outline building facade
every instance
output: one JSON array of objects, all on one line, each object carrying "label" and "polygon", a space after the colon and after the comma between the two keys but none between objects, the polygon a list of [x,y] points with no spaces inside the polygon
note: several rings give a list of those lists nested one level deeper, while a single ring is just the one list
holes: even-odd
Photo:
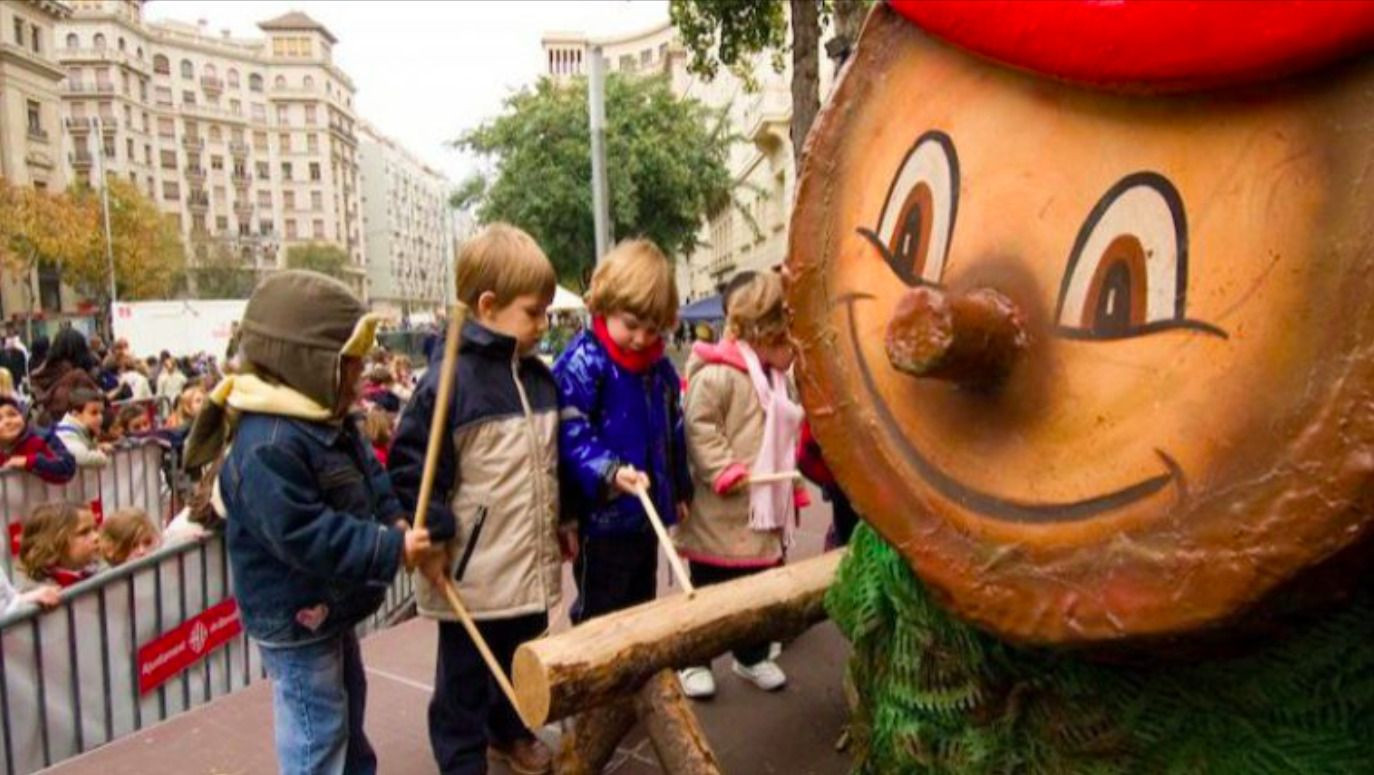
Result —
[{"label": "building facade", "polygon": [[[586,75],[592,46],[600,46],[609,72],[666,75],[675,95],[694,98],[711,108],[725,109],[732,132],[742,140],[731,147],[728,164],[734,183],[734,203],[706,219],[698,236],[699,248],[690,255],[676,257],[679,291],[686,303],[716,294],[728,279],[739,271],[769,269],[778,266],[786,259],[788,222],[797,174],[790,134],[791,108],[791,68],[789,59],[781,73],[774,69],[769,52],[755,56],[749,68],[752,85],[723,67],[710,82],[687,71],[689,57],[670,22],[665,23],[632,35],[610,38],[592,38],[580,33],[546,33],[541,39],[546,75],[560,82]],[[822,52],[820,67],[820,96],[823,104],[832,89],[835,68]],[[828,28],[822,30],[820,50],[834,33]]]},{"label": "building facade", "polygon": [[[30,185],[40,190],[61,191],[68,183],[62,143],[60,83],[64,74],[55,56],[54,27],[72,13],[68,4],[49,0],[0,0],[0,176],[13,185]],[[34,315],[50,320],[75,309],[77,299],[69,289],[62,288],[56,267],[36,268],[26,276],[0,272],[0,319],[15,323]]]},{"label": "building facade", "polygon": [[196,267],[210,260],[228,260],[259,273],[285,267],[287,249],[294,245],[315,242],[334,244],[348,253],[347,277],[358,292],[366,293],[353,81],[332,62],[333,34],[308,16],[297,11],[259,24],[263,38],[241,39],[211,32],[205,23],[145,22],[141,0],[71,0],[71,15],[56,26],[55,49],[66,75],[62,97],[64,122],[73,178],[88,181],[99,166],[134,183],[176,220],[186,245],[192,285]]},{"label": "building facade", "polygon": [[399,316],[440,307],[449,297],[448,266],[453,260],[451,211],[447,203],[451,187],[446,178],[367,123],[359,123],[359,177],[361,189],[365,255],[370,302],[374,309]]}]

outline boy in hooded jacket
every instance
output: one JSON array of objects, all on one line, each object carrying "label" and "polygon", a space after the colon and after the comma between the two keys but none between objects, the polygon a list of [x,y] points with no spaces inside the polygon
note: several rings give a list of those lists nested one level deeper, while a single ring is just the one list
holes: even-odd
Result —
[{"label": "boy in hooded jacket", "polygon": [[681,382],[667,356],[662,334],[676,326],[678,299],[671,263],[651,241],[639,239],[620,243],[597,265],[587,297],[594,327],[577,335],[554,365],[561,401],[560,454],[567,476],[567,505],[579,521],[579,550],[573,571],[579,594],[570,614],[575,623],[654,599],[656,593],[658,549],[656,536],[635,491],[645,486],[657,512],[668,526],[684,516],[692,493],[680,402]]},{"label": "boy in hooded jacket", "polygon": [[357,395],[363,355],[371,348],[376,321],[343,283],[313,272],[283,270],[262,281],[248,302],[240,329],[244,373],[222,380],[197,418],[187,443],[187,466],[201,466],[223,457],[215,493],[227,516],[226,535],[234,585],[245,629],[258,642],[273,689],[276,747],[282,773],[375,773],[377,759],[362,729],[366,687],[355,627],[382,604],[389,584],[403,564],[412,568],[429,545],[428,532],[395,526],[405,516],[387,478],[348,412]]}]

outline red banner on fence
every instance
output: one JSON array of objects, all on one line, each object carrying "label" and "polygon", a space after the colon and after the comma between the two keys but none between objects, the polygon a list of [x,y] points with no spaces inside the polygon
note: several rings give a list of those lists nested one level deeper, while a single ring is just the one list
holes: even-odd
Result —
[{"label": "red banner on fence", "polygon": [[240,634],[243,630],[235,598],[230,598],[190,618],[177,627],[138,649],[139,690],[141,694],[151,691],[169,679],[188,668],[201,658]]}]

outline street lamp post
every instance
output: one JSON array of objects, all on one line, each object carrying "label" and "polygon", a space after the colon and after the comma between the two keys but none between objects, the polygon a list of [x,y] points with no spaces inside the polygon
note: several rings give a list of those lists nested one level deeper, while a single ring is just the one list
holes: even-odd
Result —
[{"label": "street lamp post", "polygon": [[611,240],[606,169],[605,144],[605,90],[604,86],[605,76],[604,59],[600,45],[590,48],[588,86],[592,174],[592,198],[596,257],[598,263],[609,249]]},{"label": "street lamp post", "polygon": [[115,306],[117,302],[116,276],[113,249],[108,188],[105,178],[103,129],[101,118],[97,115],[93,120],[93,135],[96,145],[96,177],[101,191],[103,222],[107,263],[109,274],[109,335],[113,339],[114,331]]}]

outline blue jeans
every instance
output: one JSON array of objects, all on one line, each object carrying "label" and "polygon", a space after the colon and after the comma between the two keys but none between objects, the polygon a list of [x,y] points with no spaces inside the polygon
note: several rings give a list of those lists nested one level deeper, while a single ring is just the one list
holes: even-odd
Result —
[{"label": "blue jeans", "polygon": [[377,769],[377,758],[363,731],[366,684],[357,636],[351,630],[325,641],[292,647],[259,646],[266,670],[272,680],[275,738],[280,772],[284,775],[373,775]]}]

